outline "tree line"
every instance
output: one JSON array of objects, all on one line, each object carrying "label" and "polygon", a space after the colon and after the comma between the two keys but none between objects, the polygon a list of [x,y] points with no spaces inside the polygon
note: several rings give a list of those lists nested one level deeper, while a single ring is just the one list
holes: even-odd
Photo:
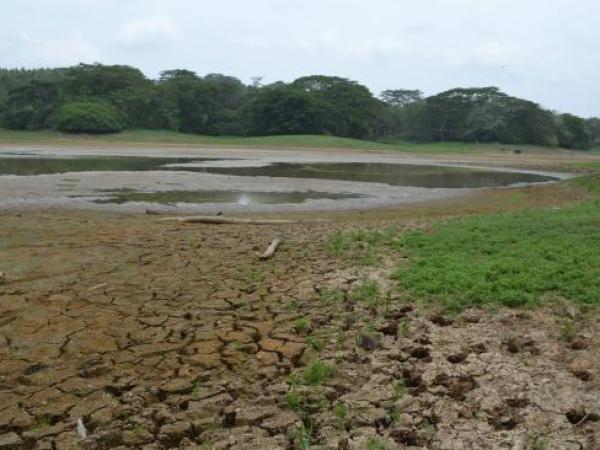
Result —
[{"label": "tree line", "polygon": [[30,130],[51,129],[76,133],[95,133],[116,132],[126,129],[161,129],[208,135],[249,136],[291,134],[323,134],[364,139],[408,139],[420,141],[459,141],[558,146],[575,149],[587,149],[600,142],[600,118],[583,119],[572,114],[562,114],[547,110],[533,102],[507,95],[495,87],[452,89],[426,98],[419,90],[398,89],[385,91],[377,98],[363,85],[345,78],[319,75],[302,77],[290,83],[279,82],[263,85],[258,77],[247,85],[235,77],[219,74],[200,76],[191,71],[180,69],[163,71],[158,79],[148,79],[139,69],[121,65],[81,64],[73,67],[52,69],[0,69],[0,126],[11,129]]}]

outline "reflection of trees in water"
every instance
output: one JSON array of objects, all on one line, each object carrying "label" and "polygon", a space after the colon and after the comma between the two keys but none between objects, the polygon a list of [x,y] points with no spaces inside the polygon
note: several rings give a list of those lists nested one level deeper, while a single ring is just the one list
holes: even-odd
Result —
[{"label": "reflection of trees in water", "polygon": [[555,178],[541,175],[513,172],[501,172],[481,170],[466,168],[418,165],[367,163],[326,163],[304,164],[277,163],[269,166],[259,167],[235,167],[221,168],[213,167],[202,170],[207,172],[243,176],[260,176],[302,178],[312,178],[336,180],[387,183],[391,185],[431,188],[463,188],[496,187],[507,186],[519,183],[527,183],[549,181]]},{"label": "reflection of trees in water", "polygon": [[103,171],[138,171],[161,170],[172,170],[174,169],[160,167],[167,164],[198,162],[205,161],[209,159],[168,158],[133,157],[87,157],[65,158],[0,158],[0,175],[34,175],[76,172]]},{"label": "reflection of trees in water", "polygon": [[128,190],[114,190],[112,191],[103,191],[111,194],[108,198],[96,200],[95,203],[105,204],[110,203],[122,204],[129,202],[147,202],[163,204],[180,203],[224,203],[245,205],[278,204],[292,203],[297,204],[316,199],[327,199],[334,200],[366,197],[359,194],[333,193],[309,191],[305,192],[265,192],[213,190],[146,192],[139,192]]}]

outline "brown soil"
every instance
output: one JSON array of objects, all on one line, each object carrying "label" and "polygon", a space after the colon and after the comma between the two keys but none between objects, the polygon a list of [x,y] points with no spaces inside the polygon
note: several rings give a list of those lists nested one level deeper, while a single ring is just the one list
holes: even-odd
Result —
[{"label": "brown soil", "polygon": [[[580,194],[560,186],[542,186],[486,192],[451,204],[433,204],[402,210],[337,215],[332,223],[316,222],[281,226],[183,225],[157,221],[155,216],[113,215],[78,212],[3,213],[0,222],[0,269],[7,274],[0,281],[0,449],[127,448],[285,449],[302,448],[298,426],[311,428],[313,448],[352,449],[418,448],[439,449],[600,449],[600,332],[596,315],[579,320],[575,331],[565,332],[565,317],[580,315],[571,305],[539,310],[468,311],[457,317],[449,317],[400,298],[387,276],[388,267],[361,268],[327,255],[326,240],[334,230],[394,223],[407,229],[422,226],[431,218],[499,209],[514,209],[533,204],[560,204],[577,200]],[[368,306],[347,301],[347,294],[333,303],[325,301],[325,291],[333,287],[348,294],[366,276],[377,278],[389,293],[385,305]],[[315,357],[334,368],[333,375],[318,386],[294,385],[290,373],[300,375]],[[286,240],[271,261],[259,261],[256,255],[278,234]],[[88,438],[79,442],[75,432],[77,418],[87,427]],[[300,398],[301,407],[292,409],[294,397]]]}]

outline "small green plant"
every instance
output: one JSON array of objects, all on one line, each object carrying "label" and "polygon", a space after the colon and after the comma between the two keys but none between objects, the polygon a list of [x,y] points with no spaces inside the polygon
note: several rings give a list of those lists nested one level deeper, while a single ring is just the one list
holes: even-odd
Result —
[{"label": "small green plant", "polygon": [[140,424],[139,423],[135,425],[133,429],[133,432],[138,435],[142,435],[142,434],[146,433],[146,429]]},{"label": "small green plant", "polygon": [[403,409],[398,405],[394,405],[391,410],[389,414],[389,417],[392,423],[399,424],[401,420],[401,416],[403,412]]},{"label": "small green plant", "polygon": [[577,334],[577,329],[573,321],[566,321],[562,326],[560,335],[562,340],[569,342],[573,341],[575,338]]},{"label": "small green plant", "polygon": [[301,396],[297,390],[293,385],[292,387],[284,397],[284,401],[287,407],[294,411],[299,411],[302,407],[303,401]]},{"label": "small green plant", "polygon": [[397,447],[377,436],[373,436],[368,439],[366,446],[366,450],[395,450]]},{"label": "small green plant", "polygon": [[333,412],[336,422],[336,426],[340,431],[344,431],[348,429],[348,425],[349,413],[348,408],[346,404],[342,402],[339,402],[334,405]]},{"label": "small green plant", "polygon": [[392,385],[393,387],[394,395],[394,399],[396,400],[400,400],[407,394],[408,390],[406,385],[404,381],[402,380],[395,380]]},{"label": "small green plant", "polygon": [[328,304],[336,304],[341,303],[344,299],[344,293],[341,289],[337,288],[325,288],[321,289],[319,293],[321,301]]},{"label": "small green plant", "polygon": [[368,279],[364,279],[360,285],[351,292],[350,297],[352,301],[365,304],[371,306],[376,306],[378,302],[380,295],[380,289],[378,284],[376,281]]},{"label": "small green plant", "polygon": [[400,322],[399,332],[401,336],[407,338],[411,336],[412,332],[411,326],[411,322],[410,318],[405,318]]},{"label": "small green plant", "polygon": [[305,318],[300,318],[296,320],[295,325],[294,327],[297,333],[303,333],[308,330],[309,326],[309,321]]},{"label": "small green plant", "polygon": [[547,446],[546,445],[546,441],[541,438],[538,437],[534,439],[534,440],[531,447],[531,450],[545,450]]},{"label": "small green plant", "polygon": [[198,396],[199,396],[204,388],[204,384],[202,380],[199,380],[195,382],[195,383],[192,390],[192,395],[197,397]]},{"label": "small green plant", "polygon": [[44,416],[38,418],[34,426],[33,427],[34,430],[39,431],[46,429],[50,427],[50,422],[48,417]]},{"label": "small green plant", "polygon": [[290,432],[289,438],[293,443],[295,450],[308,450],[310,447],[310,443],[312,435],[312,428],[308,428],[303,425],[297,426]]},{"label": "small green plant", "polygon": [[322,362],[318,361],[314,361],[303,373],[303,380],[306,385],[315,386],[320,385],[328,378],[333,374],[333,369],[328,365]]},{"label": "small green plant", "polygon": [[315,335],[311,335],[306,338],[306,341],[310,348],[316,351],[317,352],[321,351],[325,346],[325,343],[323,339],[319,336]]}]

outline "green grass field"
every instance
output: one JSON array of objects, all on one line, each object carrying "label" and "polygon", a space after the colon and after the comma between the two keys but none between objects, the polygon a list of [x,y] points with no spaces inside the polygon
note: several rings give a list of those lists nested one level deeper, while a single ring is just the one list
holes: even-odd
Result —
[{"label": "green grass field", "polygon": [[110,144],[114,145],[123,144],[157,144],[180,145],[235,146],[261,147],[305,148],[326,149],[331,148],[373,151],[399,151],[415,153],[483,153],[497,151],[511,152],[515,150],[525,151],[540,150],[549,151],[553,149],[528,146],[517,146],[493,144],[482,144],[451,142],[419,143],[400,141],[379,142],[319,135],[296,135],[253,137],[228,137],[197,135],[160,130],[130,130],[115,134],[97,135],[79,135],[67,134],[51,131],[19,131],[0,129],[0,144],[48,144],[61,145]]},{"label": "green grass field", "polygon": [[584,203],[561,208],[531,209],[514,213],[479,215],[439,222],[432,231],[401,234],[392,229],[381,231],[364,231],[334,235],[329,243],[331,253],[375,265],[381,255],[400,255],[409,258],[397,266],[392,276],[409,299],[420,299],[432,305],[443,306],[446,310],[455,312],[474,305],[505,306],[527,306],[565,300],[584,305],[600,305],[600,198],[600,175],[596,174],[567,181],[593,194],[595,198]]}]

